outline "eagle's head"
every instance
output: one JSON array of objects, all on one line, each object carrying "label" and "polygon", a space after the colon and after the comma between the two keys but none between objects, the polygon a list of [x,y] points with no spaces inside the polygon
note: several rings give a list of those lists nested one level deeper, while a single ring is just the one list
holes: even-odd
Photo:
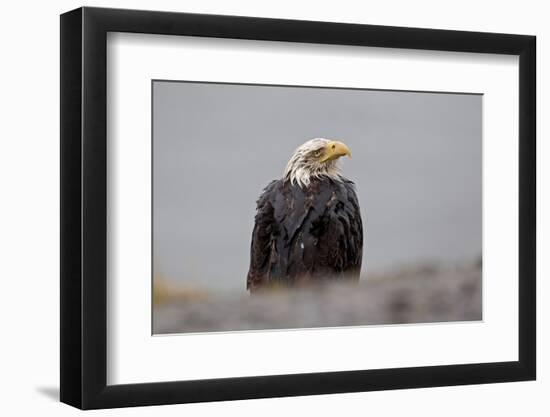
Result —
[{"label": "eagle's head", "polygon": [[336,180],[340,180],[341,176],[337,161],[339,157],[347,155],[351,158],[351,152],[347,145],[341,142],[322,138],[316,138],[306,142],[297,148],[290,159],[284,171],[283,178],[301,187],[308,186],[311,180],[315,178],[327,177]]}]

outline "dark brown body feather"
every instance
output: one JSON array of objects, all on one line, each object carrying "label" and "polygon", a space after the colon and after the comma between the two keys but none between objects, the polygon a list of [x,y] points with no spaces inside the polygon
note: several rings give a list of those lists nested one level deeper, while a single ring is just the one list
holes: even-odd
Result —
[{"label": "dark brown body feather", "polygon": [[325,178],[312,181],[308,187],[301,188],[286,181],[278,180],[271,182],[264,190],[257,202],[257,212],[252,237],[250,266],[247,278],[247,287],[251,292],[272,285],[292,286],[329,279],[358,279],[361,270],[363,238],[362,221],[357,196],[352,182],[345,179],[338,181]]}]

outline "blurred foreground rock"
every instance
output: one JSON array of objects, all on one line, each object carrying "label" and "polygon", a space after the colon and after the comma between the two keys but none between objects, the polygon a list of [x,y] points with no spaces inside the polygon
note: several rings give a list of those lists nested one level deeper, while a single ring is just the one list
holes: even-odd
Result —
[{"label": "blurred foreground rock", "polygon": [[370,276],[356,284],[335,284],[317,288],[293,290],[278,290],[269,294],[250,296],[246,293],[231,295],[207,295],[201,292],[199,297],[185,296],[182,290],[179,296],[167,297],[164,302],[155,304],[153,318],[153,330],[155,334],[172,333],[280,329],[418,323],[482,320],[481,267],[480,263],[472,266],[445,269],[429,266],[405,269],[384,275]]}]

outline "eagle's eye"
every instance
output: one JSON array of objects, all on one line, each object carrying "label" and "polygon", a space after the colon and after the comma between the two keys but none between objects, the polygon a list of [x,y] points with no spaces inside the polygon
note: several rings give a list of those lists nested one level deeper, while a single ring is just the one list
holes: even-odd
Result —
[{"label": "eagle's eye", "polygon": [[315,157],[319,157],[320,156],[322,151],[320,150],[316,150],[315,152],[314,150],[314,155]]}]

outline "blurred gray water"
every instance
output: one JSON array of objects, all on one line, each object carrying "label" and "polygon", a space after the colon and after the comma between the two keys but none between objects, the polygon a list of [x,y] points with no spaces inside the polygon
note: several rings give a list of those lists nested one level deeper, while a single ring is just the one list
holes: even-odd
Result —
[{"label": "blurred gray water", "polygon": [[342,140],[352,149],[354,159],[342,161],[344,175],[356,182],[365,229],[363,274],[424,262],[435,261],[440,264],[452,264],[477,257],[482,248],[481,173],[482,95],[257,86],[154,81],[153,86],[153,250],[155,275],[186,286],[210,289],[244,291],[249,259],[249,247],[257,196],[268,182],[279,177],[290,155],[297,146],[315,136]]}]

